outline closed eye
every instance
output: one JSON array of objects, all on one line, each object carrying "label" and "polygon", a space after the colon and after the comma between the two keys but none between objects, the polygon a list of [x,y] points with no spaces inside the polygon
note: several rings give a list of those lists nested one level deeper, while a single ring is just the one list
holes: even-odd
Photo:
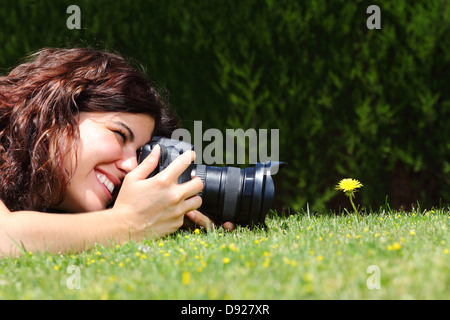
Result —
[{"label": "closed eye", "polygon": [[133,142],[135,138],[135,136],[132,130],[124,123],[120,121],[114,121],[112,122],[120,126],[120,129],[113,130],[116,132],[121,135],[124,139],[124,141],[127,141],[129,136],[130,143],[131,142]]},{"label": "closed eye", "polygon": [[113,130],[113,132],[119,136],[123,143],[127,142],[127,137],[126,133],[120,130]]}]

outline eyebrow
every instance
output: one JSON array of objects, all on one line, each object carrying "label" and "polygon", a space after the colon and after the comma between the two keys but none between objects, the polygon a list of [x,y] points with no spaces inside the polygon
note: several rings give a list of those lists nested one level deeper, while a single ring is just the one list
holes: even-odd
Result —
[{"label": "eyebrow", "polygon": [[133,142],[135,138],[135,136],[133,132],[126,124],[121,121],[113,121],[113,123],[117,124],[123,127],[128,131],[130,139],[130,142]]}]

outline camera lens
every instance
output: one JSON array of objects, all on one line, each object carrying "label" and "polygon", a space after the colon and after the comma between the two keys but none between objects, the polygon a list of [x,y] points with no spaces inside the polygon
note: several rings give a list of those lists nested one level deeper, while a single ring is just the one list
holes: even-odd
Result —
[{"label": "camera lens", "polygon": [[203,203],[199,210],[217,222],[225,222],[229,221],[246,226],[259,225],[264,224],[265,217],[273,201],[274,193],[274,187],[272,178],[269,171],[271,167],[260,163],[256,163],[255,167],[248,167],[244,169],[233,167],[218,167],[202,165],[195,165],[192,169],[191,175],[199,176],[205,185],[201,193]]},{"label": "camera lens", "polygon": [[[248,226],[260,225],[265,226],[265,217],[272,204],[275,192],[272,177],[285,163],[281,162],[269,162],[265,164],[258,163],[253,167],[242,169],[234,167],[217,167],[191,163],[189,167],[179,176],[178,183],[189,181],[194,176],[200,177],[204,185],[203,189],[199,194],[202,198],[203,202],[199,210],[217,222],[233,222],[239,225]],[[162,171],[177,157],[185,151],[192,149],[193,145],[183,141],[154,136],[150,143],[145,145],[139,152],[138,163],[142,162],[150,153],[155,144],[159,144],[161,148],[158,166],[148,177],[152,177]]]}]

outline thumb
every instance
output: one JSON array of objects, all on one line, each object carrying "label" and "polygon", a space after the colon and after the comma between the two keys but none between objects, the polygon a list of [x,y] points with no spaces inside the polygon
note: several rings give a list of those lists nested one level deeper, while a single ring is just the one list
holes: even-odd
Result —
[{"label": "thumb", "polygon": [[157,143],[157,145],[155,145],[150,153],[134,170],[129,173],[129,175],[131,174],[135,179],[140,180],[146,179],[155,169],[157,167],[160,155],[160,147]]}]

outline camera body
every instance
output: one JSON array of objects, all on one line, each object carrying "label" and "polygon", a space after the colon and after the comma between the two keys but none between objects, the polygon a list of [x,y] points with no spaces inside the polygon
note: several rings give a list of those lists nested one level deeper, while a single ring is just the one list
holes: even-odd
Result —
[{"label": "camera body", "polygon": [[[204,185],[203,189],[199,194],[204,202],[198,210],[216,222],[221,223],[229,221],[244,226],[265,226],[265,217],[273,202],[275,191],[272,176],[284,163],[270,161],[266,163],[256,163],[254,167],[247,167],[243,169],[235,167],[218,167],[192,163],[179,177],[177,182],[182,183],[188,181],[195,176],[200,177]],[[180,155],[189,150],[193,150],[194,146],[184,141],[155,136],[149,143],[142,147],[139,154],[138,163],[142,162],[150,153],[154,146],[158,144],[161,150],[158,166],[148,177],[152,177],[163,170]]]}]

